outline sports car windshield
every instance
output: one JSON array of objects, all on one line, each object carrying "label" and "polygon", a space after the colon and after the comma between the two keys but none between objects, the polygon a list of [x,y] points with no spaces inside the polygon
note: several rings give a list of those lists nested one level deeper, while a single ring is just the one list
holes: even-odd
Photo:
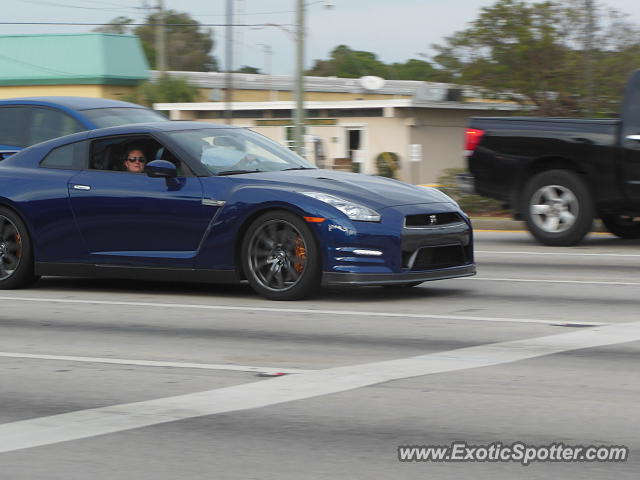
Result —
[{"label": "sports car windshield", "polygon": [[194,159],[200,161],[213,175],[229,175],[256,172],[261,172],[316,168],[295,153],[261,135],[245,129],[206,128],[202,129],[167,132]]}]

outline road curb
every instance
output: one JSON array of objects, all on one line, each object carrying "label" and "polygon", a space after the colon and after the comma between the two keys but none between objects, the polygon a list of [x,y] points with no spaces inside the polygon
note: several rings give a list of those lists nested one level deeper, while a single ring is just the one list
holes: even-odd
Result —
[{"label": "road curb", "polygon": [[[474,230],[491,230],[514,231],[528,231],[525,222],[507,218],[484,217],[472,217],[471,219]],[[605,232],[607,231],[602,224],[600,220],[595,220],[592,232]]]}]

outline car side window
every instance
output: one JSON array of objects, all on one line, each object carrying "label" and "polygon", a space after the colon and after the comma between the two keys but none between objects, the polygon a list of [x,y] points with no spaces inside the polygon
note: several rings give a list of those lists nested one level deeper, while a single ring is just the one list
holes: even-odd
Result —
[{"label": "car side window", "polygon": [[29,132],[29,145],[34,144],[55,138],[86,130],[79,122],[66,113],[47,108],[32,107],[32,113]]},{"label": "car side window", "polygon": [[55,148],[41,161],[40,166],[45,168],[66,169],[70,169],[79,170],[85,168],[84,142],[78,142]]},{"label": "car side window", "polygon": [[89,168],[95,170],[102,170],[136,174],[143,173],[145,165],[154,160],[167,160],[177,166],[178,176],[194,176],[187,165],[182,162],[153,137],[137,135],[135,136],[114,137],[95,140],[91,143],[91,151]]},{"label": "car side window", "polygon": [[4,106],[0,108],[0,145],[15,146],[23,147],[27,145],[27,141],[25,133],[27,129],[26,125],[28,109],[22,106]]}]

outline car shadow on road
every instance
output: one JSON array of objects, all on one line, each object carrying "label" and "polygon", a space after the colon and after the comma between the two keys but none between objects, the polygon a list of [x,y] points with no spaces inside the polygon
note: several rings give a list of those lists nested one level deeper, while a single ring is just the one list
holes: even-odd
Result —
[{"label": "car shadow on road", "polygon": [[524,247],[531,246],[543,248],[549,248],[566,249],[594,247],[610,247],[619,248],[640,246],[640,239],[624,239],[609,234],[601,233],[587,235],[577,246],[561,247],[545,246],[536,241],[531,235],[500,235],[492,236],[490,240],[478,236],[475,247],[478,250],[483,250],[489,242],[493,248],[501,246],[520,246]]},{"label": "car shadow on road", "polygon": [[[132,301],[131,294],[144,295],[198,297],[212,295],[233,301],[262,300],[247,284],[223,284],[146,281],[122,279],[106,279],[66,277],[44,277],[31,288],[35,292],[57,291],[61,290],[92,294],[121,294],[128,301]],[[320,289],[311,299],[316,303],[357,303],[368,304],[393,301],[454,297],[465,294],[466,289],[447,287],[431,282],[426,282],[418,286],[409,288],[367,287],[332,287]],[[302,302],[286,302],[294,305]],[[263,301],[270,303],[275,303],[268,300]]]}]

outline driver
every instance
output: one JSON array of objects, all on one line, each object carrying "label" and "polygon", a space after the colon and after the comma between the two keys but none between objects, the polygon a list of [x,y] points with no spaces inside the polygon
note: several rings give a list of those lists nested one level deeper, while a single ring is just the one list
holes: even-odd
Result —
[{"label": "driver", "polygon": [[144,154],[140,149],[136,148],[131,148],[126,154],[124,158],[123,165],[123,170],[134,173],[143,173],[146,163],[146,158]]}]

